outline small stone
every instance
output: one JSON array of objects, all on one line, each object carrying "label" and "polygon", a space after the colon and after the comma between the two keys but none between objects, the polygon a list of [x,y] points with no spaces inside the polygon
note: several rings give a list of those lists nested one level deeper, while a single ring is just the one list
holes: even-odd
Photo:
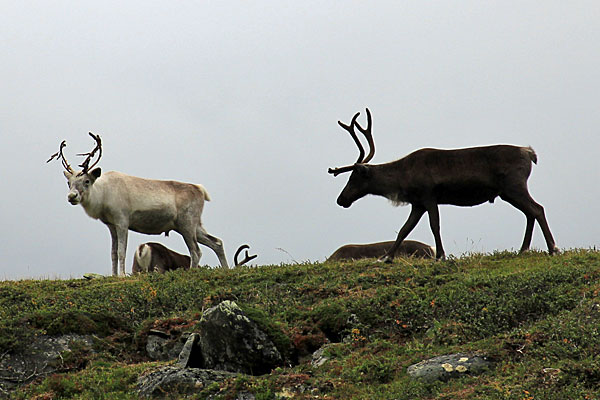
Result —
[{"label": "small stone", "polygon": [[314,367],[319,367],[326,363],[328,360],[329,362],[329,357],[327,357],[323,354],[328,346],[326,345],[319,349],[314,352],[312,356],[311,365]]},{"label": "small stone", "polygon": [[83,276],[84,279],[90,280],[95,279],[104,278],[105,276],[100,274],[94,273],[85,273]]},{"label": "small stone", "polygon": [[181,368],[185,368],[190,366],[192,353],[193,353],[194,347],[198,340],[200,336],[196,333],[192,333],[188,338],[184,346],[179,355],[177,363]]},{"label": "small stone", "polygon": [[408,367],[407,371],[410,376],[417,379],[421,379],[430,382],[437,380],[445,381],[462,375],[466,373],[474,375],[480,374],[492,366],[492,362],[488,360],[485,356],[469,353],[459,353],[457,354],[445,355],[426,360]]}]

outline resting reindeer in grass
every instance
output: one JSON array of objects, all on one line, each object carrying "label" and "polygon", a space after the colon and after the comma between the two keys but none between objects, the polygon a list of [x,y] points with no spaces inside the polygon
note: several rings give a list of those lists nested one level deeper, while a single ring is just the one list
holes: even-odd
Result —
[{"label": "resting reindeer in grass", "polygon": [[[367,127],[363,128],[356,122],[360,113],[356,113],[349,126],[338,121],[339,125],[351,135],[359,150],[359,157],[353,165],[327,170],[336,177],[339,173],[351,172],[351,176],[337,200],[338,205],[347,208],[355,201],[369,194],[387,197],[394,205],[411,204],[411,213],[398,234],[396,241],[381,260],[390,262],[403,241],[414,228],[425,212],[429,215],[430,226],[435,239],[436,258],[443,258],[445,254],[441,241],[438,204],[448,204],[462,206],[473,206],[487,202],[492,203],[498,196],[524,213],[527,220],[524,239],[520,251],[526,251],[530,246],[535,220],[540,224],[550,255],[558,251],[548,225],[543,207],[534,201],[528,192],[527,183],[533,163],[537,163],[537,157],[532,148],[507,145],[499,145],[451,150],[442,150],[429,148],[418,150],[396,161],[374,165],[368,164],[374,155],[375,147],[372,132],[372,117],[367,108]],[[354,130],[355,126],[366,137],[371,151],[364,159],[364,150]]]},{"label": "resting reindeer in grass", "polygon": [[[68,201],[73,205],[81,204],[85,211],[91,218],[101,220],[109,229],[112,240],[112,274],[117,275],[120,264],[120,275],[125,275],[125,259],[128,234],[128,230],[146,234],[166,234],[172,230],[181,234],[190,252],[190,267],[197,267],[201,254],[198,243],[208,246],[217,254],[222,267],[228,267],[222,241],[206,232],[201,223],[201,216],[205,202],[211,199],[203,186],[189,183],[145,179],[114,171],[102,173],[100,168],[95,168],[102,155],[101,138],[89,132],[97,145],[90,153],[80,154],[87,157],[81,165],[82,171],[74,171],[68,163],[63,154],[63,149],[66,145],[65,140],[61,143],[59,151],[48,160],[61,159],[70,190],[68,194]],[[89,164],[98,151],[98,156],[94,163]]]},{"label": "resting reindeer in grass", "polygon": [[[395,241],[380,242],[367,244],[350,244],[342,246],[326,259],[329,261],[354,260],[368,258],[380,258],[386,255],[389,249],[394,245]],[[410,240],[404,240],[398,248],[394,256],[416,257],[429,258],[434,258],[435,252],[432,247],[422,242]]]},{"label": "resting reindeer in grass", "polygon": [[[134,255],[132,269],[132,274],[155,272],[163,273],[167,271],[181,268],[186,269],[190,269],[190,257],[176,252],[166,247],[159,243],[154,242],[150,242],[139,245]],[[245,244],[239,247],[234,256],[234,266],[240,266],[257,257],[257,255],[250,256],[248,253],[249,246]],[[238,261],[239,252],[246,250],[245,257],[242,261]]]}]

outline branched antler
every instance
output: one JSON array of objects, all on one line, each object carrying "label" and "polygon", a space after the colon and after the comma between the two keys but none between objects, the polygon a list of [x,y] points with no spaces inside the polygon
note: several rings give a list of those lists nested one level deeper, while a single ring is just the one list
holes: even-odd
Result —
[{"label": "branched antler", "polygon": [[[96,141],[96,146],[91,152],[78,154],[78,156],[87,156],[86,159],[78,166],[82,167],[82,174],[86,174],[90,169],[97,165],[102,155],[102,147],[100,135],[96,135],[89,131],[89,135]],[[91,165],[89,165],[92,158],[93,158],[97,151],[99,151],[98,157],[95,162]]]},{"label": "branched antler", "polygon": [[60,145],[59,151],[53,154],[46,162],[47,163],[55,159],[60,159],[64,168],[69,172],[73,174],[73,170],[69,164],[64,156],[63,152],[63,148],[66,147],[66,140],[63,140]]},{"label": "branched antler", "polygon": [[[359,156],[355,164],[368,163],[373,158],[375,151],[375,146],[371,131],[372,127],[372,118],[369,108],[366,109],[367,117],[367,126],[365,129],[356,121],[361,112],[355,114],[350,124],[347,125],[338,120],[338,124],[349,133],[357,146],[359,150]],[[365,153],[363,147],[354,130],[355,125],[362,134],[366,137],[370,151],[366,158],[363,158]],[[328,169],[328,173],[332,174],[336,176],[341,173],[353,171],[354,165],[350,165],[342,167]]]},{"label": "branched antler", "polygon": [[[257,255],[249,255],[248,253],[249,245],[245,244],[238,248],[234,256],[234,262],[235,266],[240,266],[248,262],[257,257]],[[245,248],[245,258],[240,262],[238,262],[238,256]]]}]

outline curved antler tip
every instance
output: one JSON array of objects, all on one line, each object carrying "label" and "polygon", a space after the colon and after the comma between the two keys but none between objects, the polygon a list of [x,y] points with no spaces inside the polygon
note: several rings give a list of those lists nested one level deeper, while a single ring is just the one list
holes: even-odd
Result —
[{"label": "curved antler tip", "polygon": [[[239,247],[235,253],[234,258],[234,265],[239,266],[243,265],[257,257],[259,255],[249,255],[247,250],[251,247],[247,244],[244,244]],[[238,261],[238,255],[244,250],[246,250],[244,260],[240,261]]]}]

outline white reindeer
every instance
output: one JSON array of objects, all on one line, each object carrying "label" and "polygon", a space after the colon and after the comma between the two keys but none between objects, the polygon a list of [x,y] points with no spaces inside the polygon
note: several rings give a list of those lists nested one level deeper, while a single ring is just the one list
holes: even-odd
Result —
[{"label": "white reindeer", "polygon": [[[90,136],[96,141],[96,146],[90,153],[80,154],[87,157],[81,165],[82,171],[74,171],[65,158],[62,151],[66,144],[65,140],[61,143],[59,151],[48,160],[61,159],[70,190],[68,194],[68,201],[73,205],[81,204],[88,216],[101,221],[108,227],[112,240],[112,275],[116,276],[120,264],[120,274],[125,276],[125,260],[128,234],[128,230],[146,234],[167,234],[172,230],[182,235],[190,253],[190,267],[197,267],[201,254],[198,242],[212,249],[217,255],[222,267],[228,268],[222,241],[208,233],[202,226],[201,217],[205,201],[210,201],[209,195],[202,185],[177,182],[145,179],[114,171],[102,174],[100,168],[91,169],[99,162],[102,152],[100,136],[89,132]],[[99,151],[97,160],[90,166],[91,160],[95,155]]]}]

